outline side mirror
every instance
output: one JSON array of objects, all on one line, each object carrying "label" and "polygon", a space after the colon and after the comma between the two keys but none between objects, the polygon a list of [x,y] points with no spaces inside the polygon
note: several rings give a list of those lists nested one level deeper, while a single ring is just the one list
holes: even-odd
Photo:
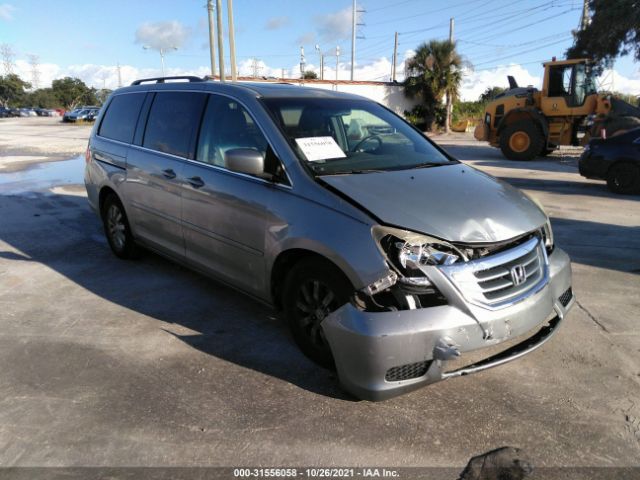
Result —
[{"label": "side mirror", "polygon": [[236,148],[226,151],[224,157],[226,168],[233,171],[259,177],[264,177],[264,157],[258,150],[247,148]]}]

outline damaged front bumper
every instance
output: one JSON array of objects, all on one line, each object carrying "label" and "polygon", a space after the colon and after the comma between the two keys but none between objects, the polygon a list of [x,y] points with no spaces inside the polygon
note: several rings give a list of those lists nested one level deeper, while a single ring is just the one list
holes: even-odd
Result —
[{"label": "damaged front bumper", "polygon": [[[443,276],[438,282],[438,287],[447,297],[448,305],[389,312],[363,312],[348,302],[330,315],[321,324],[332,351],[340,380],[345,389],[359,398],[376,401],[390,398],[434,382],[487,369],[518,358],[534,350],[547,341],[557,330],[562,320],[575,301],[571,288],[571,269],[569,257],[557,247],[548,258],[548,282],[525,298],[510,306],[492,310],[470,303]],[[526,335],[524,340],[497,354],[460,368],[448,366],[459,364],[469,352],[490,348]]]}]

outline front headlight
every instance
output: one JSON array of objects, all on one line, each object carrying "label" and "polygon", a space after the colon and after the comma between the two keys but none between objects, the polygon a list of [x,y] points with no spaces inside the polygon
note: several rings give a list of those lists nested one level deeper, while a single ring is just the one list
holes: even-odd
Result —
[{"label": "front headlight", "polygon": [[442,240],[425,235],[405,230],[380,226],[373,226],[372,234],[379,248],[400,276],[399,281],[414,285],[431,285],[421,267],[427,266],[448,265],[461,261],[468,260],[461,251],[452,245]]},{"label": "front headlight", "polygon": [[554,248],[554,239],[549,216],[541,202],[535,197],[528,194],[524,194],[539,207],[546,217],[546,221],[542,228],[540,229],[540,233],[542,237],[545,248],[548,254],[552,252]]},{"label": "front headlight", "polygon": [[547,219],[542,229],[543,243],[544,241],[545,248],[548,254],[552,253],[554,246],[554,240],[553,233],[550,220],[547,215]]}]

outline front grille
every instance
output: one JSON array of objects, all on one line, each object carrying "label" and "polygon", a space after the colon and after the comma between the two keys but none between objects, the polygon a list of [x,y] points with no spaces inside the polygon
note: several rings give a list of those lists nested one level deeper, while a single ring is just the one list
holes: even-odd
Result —
[{"label": "front grille", "polygon": [[[543,260],[539,254],[539,248],[535,248],[524,255],[515,259],[497,266],[474,272],[476,278],[479,286],[485,298],[491,303],[502,302],[513,298],[528,290],[540,280],[543,274],[542,264]],[[524,276],[522,281],[516,285],[513,278],[512,269],[520,267],[524,269]]]},{"label": "front grille", "polygon": [[464,263],[444,267],[440,268],[452,281],[469,301],[493,308],[499,308],[520,300],[547,282],[548,278],[546,254],[539,238],[534,236],[525,242],[507,250]]},{"label": "front grille", "polygon": [[387,371],[385,377],[386,381],[399,381],[412,379],[421,377],[421,376],[425,375],[431,362],[429,361],[422,361],[424,362],[413,363],[391,368]]},{"label": "front grille", "polygon": [[558,299],[560,303],[561,303],[563,307],[567,307],[573,296],[572,289],[570,286]]}]

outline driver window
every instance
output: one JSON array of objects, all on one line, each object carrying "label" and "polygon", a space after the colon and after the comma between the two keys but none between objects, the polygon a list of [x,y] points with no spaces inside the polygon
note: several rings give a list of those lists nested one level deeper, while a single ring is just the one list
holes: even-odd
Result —
[{"label": "driver window", "polygon": [[210,95],[202,122],[197,151],[196,160],[221,167],[226,168],[224,155],[227,150],[239,148],[247,148],[259,151],[262,155],[266,156],[268,143],[251,117],[239,103],[230,98],[216,95]]}]

